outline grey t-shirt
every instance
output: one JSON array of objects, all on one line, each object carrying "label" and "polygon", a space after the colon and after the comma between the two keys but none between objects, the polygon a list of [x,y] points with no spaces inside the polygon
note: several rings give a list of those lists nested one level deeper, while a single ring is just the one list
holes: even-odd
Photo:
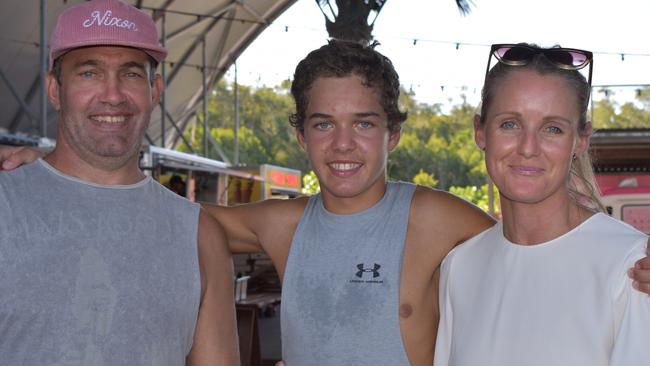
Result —
[{"label": "grey t-shirt", "polygon": [[192,343],[200,297],[200,281],[197,246],[198,206],[174,194],[149,177],[133,185],[109,186],[88,183],[61,173],[43,161],[39,161],[0,176],[0,363],[8,365],[153,365],[183,365]]},{"label": "grey t-shirt", "polygon": [[414,185],[403,183],[388,183],[384,197],[370,209],[350,215],[336,215],[325,210],[320,194],[310,198],[294,235],[284,276],[281,313],[283,358],[289,366],[364,365],[409,365],[401,337],[399,317],[399,289],[404,245]]}]

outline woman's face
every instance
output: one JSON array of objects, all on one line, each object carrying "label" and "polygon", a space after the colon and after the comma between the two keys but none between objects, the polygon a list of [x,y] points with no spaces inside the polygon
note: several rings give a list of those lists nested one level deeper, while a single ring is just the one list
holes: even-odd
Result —
[{"label": "woman's face", "polygon": [[513,71],[496,86],[492,102],[488,109],[484,125],[475,124],[475,137],[477,145],[485,151],[486,164],[488,172],[500,191],[502,204],[519,203],[533,204],[556,199],[563,200],[568,198],[567,182],[573,154],[581,154],[587,149],[590,130],[579,134],[577,130],[580,115],[575,92],[568,82],[560,76],[552,74],[541,75],[531,70],[524,69]]}]

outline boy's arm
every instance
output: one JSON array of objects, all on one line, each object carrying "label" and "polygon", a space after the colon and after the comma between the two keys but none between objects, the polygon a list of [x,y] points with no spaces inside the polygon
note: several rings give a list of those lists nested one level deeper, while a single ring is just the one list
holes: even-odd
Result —
[{"label": "boy's arm", "polygon": [[[609,366],[616,366],[639,365],[646,364],[650,356],[650,348],[647,343],[650,338],[650,299],[642,293],[631,288],[629,281],[624,274],[620,273],[616,276],[608,289],[612,292],[613,313],[615,318],[613,333],[614,341],[610,355]],[[640,242],[630,253],[623,268],[632,265],[634,258],[639,258],[643,250],[644,242]]]},{"label": "boy's arm", "polygon": [[628,271],[629,276],[634,280],[633,285],[634,288],[649,295],[650,295],[650,238],[648,238],[646,249],[646,257],[641,259],[636,262],[634,267]]}]

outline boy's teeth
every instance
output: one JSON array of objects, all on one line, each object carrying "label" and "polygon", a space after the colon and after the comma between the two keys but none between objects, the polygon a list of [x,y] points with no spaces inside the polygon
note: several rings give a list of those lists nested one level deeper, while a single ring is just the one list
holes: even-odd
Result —
[{"label": "boy's teeth", "polygon": [[359,167],[361,165],[357,163],[334,163],[330,165],[337,170],[351,170]]}]

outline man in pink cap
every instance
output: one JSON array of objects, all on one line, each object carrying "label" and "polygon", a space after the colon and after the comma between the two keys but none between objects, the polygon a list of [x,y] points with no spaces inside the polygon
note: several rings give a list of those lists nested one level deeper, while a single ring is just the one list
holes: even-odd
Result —
[{"label": "man in pink cap", "polygon": [[93,0],[70,8],[59,17],[51,39],[50,72],[47,78],[48,98],[59,114],[57,144],[53,152],[43,158],[0,176],[0,304],[0,359],[4,365],[234,365],[239,363],[232,284],[232,263],[222,227],[197,205],[179,197],[142,173],[137,163],[142,139],[163,87],[161,78],[154,71],[168,53],[159,43],[156,28],[151,18],[134,7],[117,0]]}]

